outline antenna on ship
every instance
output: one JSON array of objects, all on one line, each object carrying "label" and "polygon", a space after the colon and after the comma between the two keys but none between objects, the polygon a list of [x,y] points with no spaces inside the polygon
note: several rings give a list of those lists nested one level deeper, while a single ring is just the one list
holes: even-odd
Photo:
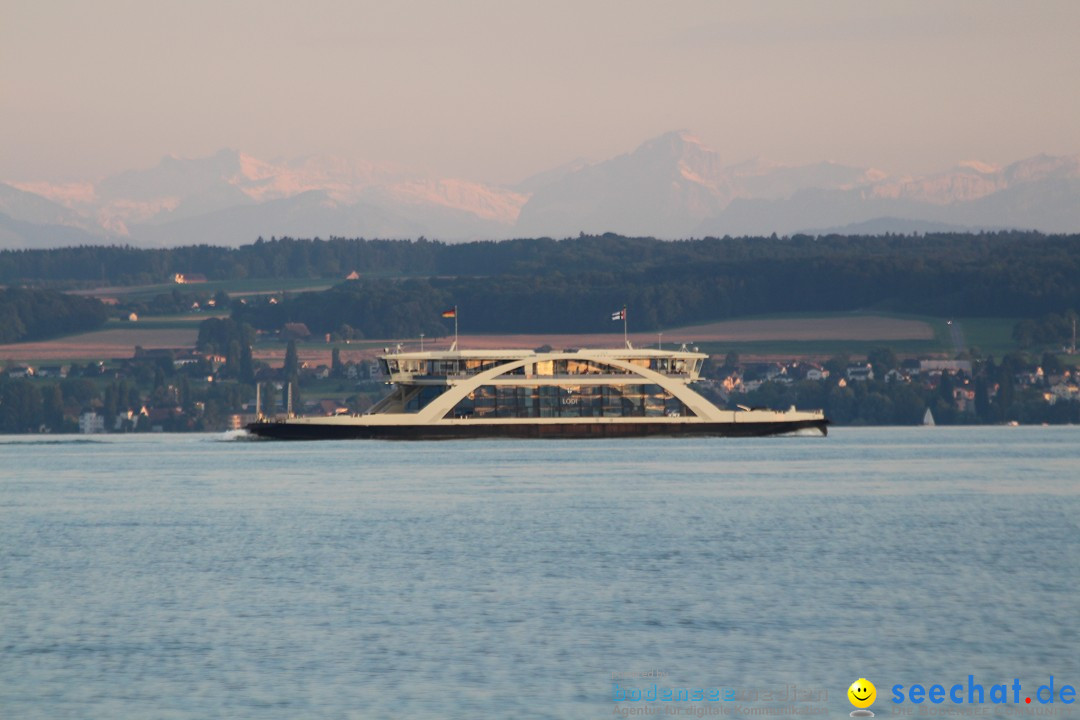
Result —
[{"label": "antenna on ship", "polygon": [[633,349],[628,339],[627,324],[627,308],[624,303],[622,310],[622,318],[624,326],[624,344],[627,349]]},{"label": "antenna on ship", "polygon": [[611,314],[611,320],[614,321],[622,320],[624,327],[624,344],[627,349],[633,349],[628,339],[627,332],[627,306],[624,304],[621,310]]},{"label": "antenna on ship", "polygon": [[626,304],[622,308],[619,312],[611,313],[611,320],[622,320],[622,343],[626,348],[628,350],[634,350],[630,342],[630,338],[626,338]]},{"label": "antenna on ship", "polygon": [[454,305],[451,309],[443,311],[441,315],[444,318],[454,318],[454,341],[450,349],[452,351],[458,350],[458,306]]}]

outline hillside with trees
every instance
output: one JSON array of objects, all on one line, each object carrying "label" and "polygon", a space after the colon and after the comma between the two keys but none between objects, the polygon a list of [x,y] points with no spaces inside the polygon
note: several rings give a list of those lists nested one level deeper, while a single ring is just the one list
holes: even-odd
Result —
[{"label": "hillside with trees", "polygon": [[[548,238],[450,244],[427,240],[401,241],[333,238],[329,240],[272,239],[237,248],[198,246],[151,250],[128,247],[94,247],[0,252],[0,283],[69,288],[89,285],[169,282],[176,273],[197,273],[220,283],[259,279],[333,279],[338,285],[324,292],[282,296],[232,306],[236,318],[262,330],[277,330],[286,322],[304,322],[314,333],[337,333],[344,337],[403,337],[444,332],[437,312],[455,304],[472,332],[591,332],[608,330],[609,313],[628,304],[634,329],[650,330],[749,315],[774,313],[873,310],[940,316],[1042,318],[1080,307],[1080,235],[1048,236],[1033,232],[994,233],[862,236],[724,237],[672,242],[607,234],[555,240]],[[193,305],[191,294],[175,291],[123,306],[124,313],[155,314],[186,311]],[[1017,329],[1017,340],[1026,343],[1061,334],[1055,323],[1040,320]],[[217,285],[222,308],[229,297]],[[26,332],[9,330],[8,337],[26,337]],[[354,270],[361,279],[343,282]]]},{"label": "hillside with trees", "polygon": [[0,289],[0,343],[34,340],[64,334],[95,329],[103,325],[107,318],[106,307],[96,299],[64,294],[56,291],[18,288]]},{"label": "hillside with trees", "polygon": [[402,337],[445,332],[437,311],[457,305],[472,332],[593,332],[609,330],[610,312],[628,304],[635,329],[648,330],[749,315],[797,312],[827,312],[869,309],[937,315],[1036,317],[1080,307],[1080,236],[1058,237],[1007,234],[982,236],[851,238],[718,239],[673,243],[607,236],[561,241],[519,241],[491,245],[491,258],[475,263],[490,273],[450,273],[423,278],[363,277],[323,292],[299,294],[274,303],[253,303],[233,308],[237,318],[264,330],[276,329],[288,322],[303,322],[314,332],[367,337]]},{"label": "hillside with trees", "polygon": [[[992,272],[1003,264],[1049,267],[1059,258],[1075,266],[1080,235],[1053,235],[1019,231],[977,234],[947,233],[916,235],[749,237],[669,241],[609,234],[562,239],[539,238],[449,244],[431,240],[302,239],[270,239],[232,249],[205,245],[155,249],[120,246],[88,246],[42,250],[0,250],[0,284],[73,286],[83,284],[135,285],[168,282],[178,273],[203,273],[210,281],[252,278],[343,278],[353,270],[366,277],[425,277],[559,274],[572,275],[599,270],[618,274],[651,271],[662,273],[689,266],[761,262],[793,262],[845,258],[854,265],[871,258],[890,258],[904,269],[918,273],[957,266],[979,266]],[[1040,287],[1048,278],[1026,277]]]}]

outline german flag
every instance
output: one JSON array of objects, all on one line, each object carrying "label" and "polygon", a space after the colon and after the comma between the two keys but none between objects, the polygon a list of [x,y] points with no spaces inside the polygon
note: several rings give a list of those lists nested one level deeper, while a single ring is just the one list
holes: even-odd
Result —
[{"label": "german flag", "polygon": [[455,307],[447,310],[445,310],[441,313],[441,317],[446,318],[456,318],[457,309],[455,305]]}]

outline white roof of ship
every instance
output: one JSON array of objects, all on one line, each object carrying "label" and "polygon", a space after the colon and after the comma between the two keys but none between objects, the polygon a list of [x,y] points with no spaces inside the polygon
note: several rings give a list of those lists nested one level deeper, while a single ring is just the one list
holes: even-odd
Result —
[{"label": "white roof of ship", "polygon": [[555,355],[573,355],[620,358],[655,358],[659,357],[692,358],[707,357],[704,353],[680,350],[612,348],[572,348],[563,350],[540,351],[524,349],[489,349],[407,352],[389,353],[379,356],[389,359],[463,359],[467,358],[484,359],[526,358],[532,356]]}]

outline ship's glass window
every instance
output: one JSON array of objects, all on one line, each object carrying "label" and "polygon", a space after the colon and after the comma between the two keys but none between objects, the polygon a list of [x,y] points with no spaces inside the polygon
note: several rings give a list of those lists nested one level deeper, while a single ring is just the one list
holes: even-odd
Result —
[{"label": "ship's glass window", "polygon": [[486,371],[498,366],[514,362],[514,359],[509,358],[499,359],[490,359],[469,358],[456,361],[446,361],[454,363],[452,371],[448,368],[446,374],[454,374],[475,375]]},{"label": "ship's glass window", "polygon": [[[630,371],[604,363],[589,360],[569,359],[537,362],[536,374],[541,375],[551,374],[556,375],[628,375]],[[550,372],[546,371],[550,366]]]},{"label": "ship's glass window", "polygon": [[430,386],[425,386],[418,392],[410,396],[406,402],[404,408],[404,412],[413,413],[420,411],[443,393],[450,388],[444,385],[432,385]]},{"label": "ship's glass window", "polygon": [[426,362],[422,360],[411,359],[407,359],[400,362],[401,371],[406,373],[419,374],[423,374],[426,370]]},{"label": "ship's glass window", "polygon": [[459,361],[455,360],[450,360],[442,359],[440,360],[432,360],[429,364],[429,374],[437,376],[448,376],[457,374],[459,371]]},{"label": "ship's glass window", "polygon": [[681,415],[686,416],[692,415],[681,402],[655,384],[597,385],[545,385],[481,386],[460,401],[446,416],[453,418],[524,418],[547,417],[654,417]]}]

